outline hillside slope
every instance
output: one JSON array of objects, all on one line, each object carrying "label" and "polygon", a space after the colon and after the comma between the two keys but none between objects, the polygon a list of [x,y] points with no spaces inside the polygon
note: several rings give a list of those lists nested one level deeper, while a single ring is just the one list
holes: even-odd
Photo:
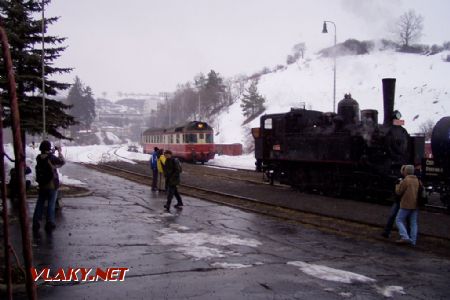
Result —
[{"label": "hillside slope", "polygon": [[[430,56],[401,53],[389,51],[382,51],[364,55],[342,56],[337,58],[336,105],[343,98],[345,93],[351,93],[352,97],[359,102],[360,109],[375,109],[379,111],[379,121],[383,119],[382,84],[380,79],[389,77],[397,78],[395,104],[394,108],[401,112],[405,121],[405,128],[411,133],[419,132],[420,125],[429,120],[435,122],[444,116],[450,115],[450,63],[443,60],[450,52],[445,52]],[[307,109],[311,109],[323,111],[333,111],[333,59],[318,56],[300,61],[289,66],[284,70],[262,76],[259,82],[258,90],[266,99],[266,113],[276,113],[289,111],[291,107],[302,107],[304,102]],[[227,143],[238,142],[246,144],[251,143],[249,136],[251,127],[259,126],[259,118],[254,120],[246,126],[242,126],[244,118],[239,100],[217,119],[215,126],[218,130],[216,142]]]}]

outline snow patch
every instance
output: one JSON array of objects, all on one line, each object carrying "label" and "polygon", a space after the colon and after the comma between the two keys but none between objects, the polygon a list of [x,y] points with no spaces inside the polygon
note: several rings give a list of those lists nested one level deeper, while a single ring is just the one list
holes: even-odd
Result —
[{"label": "snow patch", "polygon": [[392,298],[390,297],[394,297],[394,294],[397,293],[403,295],[405,295],[404,288],[401,286],[387,286],[385,287],[376,287],[377,291],[385,297]]},{"label": "snow patch", "polygon": [[233,269],[248,268],[254,266],[252,265],[243,264],[235,263],[225,263],[227,262],[221,263],[217,262],[212,264],[213,267],[227,269]]},{"label": "snow patch", "polygon": [[255,158],[254,153],[249,153],[251,154],[247,154],[238,156],[232,156],[222,155],[220,156],[216,155],[214,159],[209,161],[206,165],[215,166],[222,166],[226,167],[242,169],[255,170]]},{"label": "snow patch", "polygon": [[346,283],[359,282],[375,282],[376,280],[365,276],[360,274],[332,268],[326,266],[313,264],[309,264],[301,261],[293,261],[291,262],[287,262],[287,264],[299,267],[301,271],[311,276],[321,279],[330,281]]},{"label": "snow patch", "polygon": [[201,232],[196,233],[178,232],[170,228],[159,230],[163,234],[157,238],[162,245],[176,245],[175,250],[197,259],[217,257],[236,256],[241,255],[238,253],[230,250],[225,251],[217,247],[211,247],[211,245],[219,246],[242,245],[240,246],[257,247],[262,243],[254,239],[249,239],[241,238],[237,235],[223,234],[219,236],[211,235],[207,233]]}]

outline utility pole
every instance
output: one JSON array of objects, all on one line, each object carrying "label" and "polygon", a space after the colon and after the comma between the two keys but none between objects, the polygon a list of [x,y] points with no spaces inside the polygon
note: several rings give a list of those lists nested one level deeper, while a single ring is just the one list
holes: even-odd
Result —
[{"label": "utility pole", "polygon": [[198,96],[198,121],[201,121],[201,115],[200,117],[201,109],[201,96],[199,91]]},{"label": "utility pole", "polygon": [[45,92],[45,64],[44,66],[45,60],[45,39],[44,41],[45,33],[45,7],[44,0],[42,0],[42,20],[41,24],[42,28],[42,48],[41,57],[42,63],[41,67],[42,75],[42,108],[43,130],[43,140],[45,140],[47,136],[46,129],[46,114],[45,109],[46,111],[45,102],[46,95]]},{"label": "utility pole", "polygon": [[334,44],[333,55],[334,59],[333,78],[333,112],[336,112],[335,108],[336,98],[336,54],[337,48],[336,50],[337,38],[337,34],[336,25],[334,22],[330,21],[325,21],[324,20],[322,33],[328,33],[327,27],[326,23],[331,23],[334,27]]}]

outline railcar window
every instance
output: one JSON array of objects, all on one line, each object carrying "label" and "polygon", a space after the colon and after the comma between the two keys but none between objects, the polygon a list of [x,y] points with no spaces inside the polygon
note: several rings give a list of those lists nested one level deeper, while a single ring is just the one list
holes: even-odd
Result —
[{"label": "railcar window", "polygon": [[197,143],[197,135],[195,134],[186,134],[186,138],[185,139],[186,143]]},{"label": "railcar window", "polygon": [[199,139],[204,139],[204,134],[202,133],[199,134]]},{"label": "railcar window", "polygon": [[214,143],[213,138],[213,134],[209,133],[207,134],[206,135],[206,143]]},{"label": "railcar window", "polygon": [[264,129],[272,129],[272,120],[273,119],[269,118],[265,120],[264,123]]},{"label": "railcar window", "polygon": [[179,144],[180,142],[180,135],[178,134],[176,134],[176,143]]}]

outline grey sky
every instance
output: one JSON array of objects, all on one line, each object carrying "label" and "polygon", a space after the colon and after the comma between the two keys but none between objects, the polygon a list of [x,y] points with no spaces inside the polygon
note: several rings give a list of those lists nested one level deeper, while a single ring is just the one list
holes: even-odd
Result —
[{"label": "grey sky", "polygon": [[50,33],[68,37],[66,44],[68,48],[57,62],[59,66],[76,68],[73,72],[61,79],[71,82],[78,75],[85,84],[91,86],[96,96],[101,96],[104,91],[111,97],[116,97],[118,92],[152,93],[175,90],[177,84],[191,80],[199,72],[207,73],[211,68],[227,77],[241,73],[250,74],[263,68],[283,64],[293,45],[299,42],[306,42],[307,52],[314,52],[323,47],[332,46],[334,33],[331,27],[328,34],[321,34],[323,19],[336,22],[338,43],[350,38],[365,39],[389,37],[389,31],[395,19],[408,9],[414,9],[424,17],[424,35],[421,42],[441,44],[445,41],[450,41],[450,19],[448,13],[450,9],[450,0],[322,0],[307,1],[297,0],[169,0],[165,1],[147,0],[118,1],[114,0],[54,0],[46,10],[46,16],[61,16],[60,20],[50,28]]}]

